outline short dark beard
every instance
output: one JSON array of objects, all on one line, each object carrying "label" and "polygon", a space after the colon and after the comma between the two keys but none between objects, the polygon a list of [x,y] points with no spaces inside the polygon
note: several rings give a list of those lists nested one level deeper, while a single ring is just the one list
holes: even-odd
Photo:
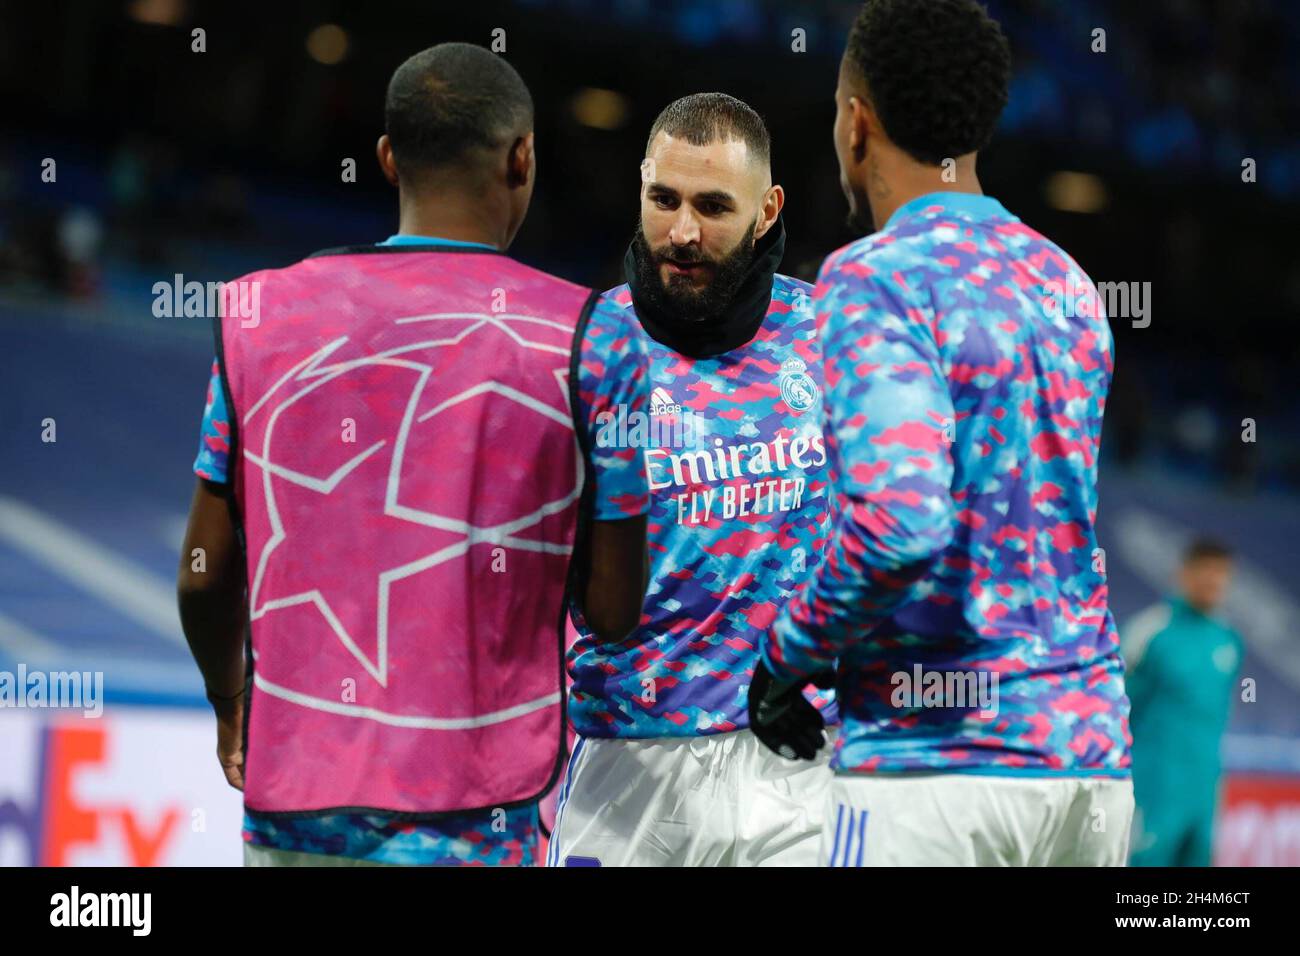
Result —
[{"label": "short dark beard", "polygon": [[[695,246],[679,247],[667,246],[657,252],[651,249],[646,241],[643,227],[639,224],[632,242],[636,263],[639,295],[663,311],[689,322],[704,322],[725,312],[743,283],[755,258],[755,223],[751,223],[746,233],[733,249],[719,260],[708,259]],[[666,286],[660,275],[660,266],[667,257],[682,262],[706,262],[713,267],[713,279],[703,290],[695,291],[684,277],[672,277]]]},{"label": "short dark beard", "polygon": [[879,226],[875,223],[870,200],[874,197],[882,200],[887,199],[891,192],[890,186],[881,174],[878,162],[872,154],[867,155],[867,184],[865,189],[859,190],[851,185],[847,188],[853,189],[854,194],[850,201],[850,209],[846,218],[846,225],[852,232],[863,235],[876,231]]},{"label": "short dark beard", "polygon": [[849,211],[846,215],[845,224],[849,231],[860,236],[875,232],[876,228],[869,204],[865,202],[859,202],[855,208],[852,204]]}]

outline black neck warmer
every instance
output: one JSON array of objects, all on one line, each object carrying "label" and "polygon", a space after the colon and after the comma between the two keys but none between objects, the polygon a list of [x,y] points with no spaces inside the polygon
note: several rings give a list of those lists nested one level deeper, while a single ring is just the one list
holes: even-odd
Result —
[{"label": "black neck warmer", "polygon": [[650,337],[677,352],[696,359],[719,355],[744,345],[754,337],[769,309],[774,275],[782,259],[786,237],[783,221],[779,218],[772,228],[755,243],[754,257],[738,290],[723,313],[702,321],[691,321],[680,318],[647,298],[639,287],[636,244],[630,244],[624,259],[624,270],[637,316]]}]

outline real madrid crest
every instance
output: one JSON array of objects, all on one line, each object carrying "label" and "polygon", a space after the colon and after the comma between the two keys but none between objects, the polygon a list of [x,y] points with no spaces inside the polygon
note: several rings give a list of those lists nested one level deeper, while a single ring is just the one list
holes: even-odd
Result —
[{"label": "real madrid crest", "polygon": [[807,371],[806,363],[797,358],[791,358],[782,363],[779,379],[779,385],[782,397],[786,405],[797,414],[810,410],[816,405],[819,398],[819,388]]}]

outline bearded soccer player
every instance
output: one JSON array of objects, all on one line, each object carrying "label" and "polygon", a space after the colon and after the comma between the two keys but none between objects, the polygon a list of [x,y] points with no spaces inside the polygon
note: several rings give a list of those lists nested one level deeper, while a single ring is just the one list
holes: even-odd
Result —
[{"label": "bearded soccer player", "polygon": [[[529,206],[535,175],[532,98],[506,61],[472,44],[443,44],[413,56],[393,74],[378,162],[399,195],[400,231],[386,241],[321,252],[286,269],[256,273],[226,288],[260,306],[250,320],[223,309],[179,584],[182,622],[218,718],[218,754],[227,780],[245,796],[245,862],[251,865],[526,864],[538,861],[538,797],[550,788],[563,762],[562,619],[569,595],[601,638],[615,640],[633,628],[644,593],[646,484],[639,451],[592,441],[598,416],[644,414],[644,352],[622,307],[505,256]],[[251,629],[252,675],[245,674],[244,624]]]},{"label": "bearded soccer player", "polygon": [[840,507],[826,560],[770,631],[750,698],[758,722],[789,705],[806,678],[836,661],[842,717],[821,856],[827,865],[1123,865],[1133,807],[1123,667],[1095,533],[1097,453],[1112,364],[1111,335],[1092,281],[1066,253],[981,192],[975,154],[988,143],[1007,98],[1010,56],[1000,28],[974,0],[869,0],[855,21],[839,73],[834,141],[853,218],[879,230],[831,254],[821,269],[814,304],[826,361],[826,415]]},{"label": "bearded soccer player", "polygon": [[820,719],[776,723],[765,732],[783,757],[765,750],[747,726],[746,696],[760,637],[822,551],[827,529],[828,457],[820,428],[821,362],[804,283],[777,273],[785,241],[781,219],[784,191],[771,181],[769,136],[760,116],[738,99],[715,93],[689,96],[670,105],[653,124],[642,169],[641,222],[625,258],[626,283],[608,293],[638,330],[650,356],[651,414],[643,442],[629,423],[627,443],[644,445],[652,502],[649,520],[651,580],[639,626],[625,641],[609,641],[576,615],[580,637],[569,652],[571,722],[579,735],[560,794],[548,865],[769,865],[815,863],[826,770],[793,757],[814,758],[824,742]]}]

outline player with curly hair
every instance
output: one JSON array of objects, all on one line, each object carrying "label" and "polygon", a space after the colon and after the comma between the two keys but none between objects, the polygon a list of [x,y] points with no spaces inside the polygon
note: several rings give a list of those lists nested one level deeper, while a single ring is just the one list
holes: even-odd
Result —
[{"label": "player with curly hair", "polygon": [[812,718],[797,690],[808,677],[835,664],[842,719],[820,856],[828,865],[1121,865],[1125,860],[1133,803],[1123,666],[1095,530],[1097,461],[1104,403],[1112,371],[1112,338],[1093,283],[1066,253],[981,192],[975,156],[989,142],[1007,98],[1011,55],[999,27],[974,0],[868,0],[853,27],[839,77],[834,138],[852,221],[879,230],[831,254],[821,270],[813,301],[826,365],[826,429],[835,458],[837,518],[824,562],[767,633],[750,695],[751,726],[798,709]]}]

